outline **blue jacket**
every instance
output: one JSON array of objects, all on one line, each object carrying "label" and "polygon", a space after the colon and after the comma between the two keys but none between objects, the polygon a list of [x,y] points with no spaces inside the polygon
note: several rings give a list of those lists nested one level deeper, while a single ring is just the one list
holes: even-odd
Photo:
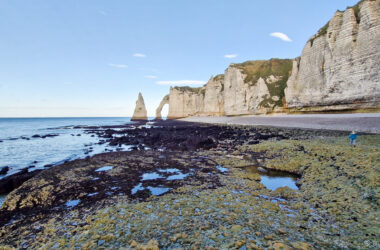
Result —
[{"label": "blue jacket", "polygon": [[352,134],[352,132],[349,136],[349,139],[353,140],[357,139],[357,134]]}]

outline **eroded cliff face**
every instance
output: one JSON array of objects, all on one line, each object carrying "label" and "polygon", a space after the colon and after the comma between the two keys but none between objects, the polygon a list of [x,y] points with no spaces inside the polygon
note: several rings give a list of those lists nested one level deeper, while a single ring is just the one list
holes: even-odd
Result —
[{"label": "eroded cliff face", "polygon": [[221,74],[211,78],[207,83],[205,86],[205,94],[204,105],[202,115],[215,116],[220,116],[224,115],[224,75]]},{"label": "eroded cliff face", "polygon": [[182,87],[171,87],[169,97],[169,108],[168,119],[176,119],[196,115],[202,113],[204,107],[205,87],[198,88]]},{"label": "eroded cliff face", "polygon": [[[267,61],[250,61],[240,64],[232,64],[226,70],[224,75],[219,75],[212,77],[202,88],[178,87],[174,87],[170,89],[169,100],[169,111],[168,118],[179,118],[191,116],[214,116],[231,115],[260,114],[265,113],[282,110],[285,84],[290,74],[292,64],[292,60],[282,59],[272,59]],[[165,96],[162,102],[165,102]]]},{"label": "eroded cliff face", "polygon": [[169,118],[178,118],[192,116],[210,116],[233,115],[262,114],[274,112],[311,111],[323,111],[357,109],[371,109],[380,110],[380,0],[362,0],[356,5],[345,10],[336,12],[332,19],[309,40],[304,48],[300,57],[293,60],[281,59],[250,61],[238,64],[232,64],[225,70],[225,74],[212,77],[205,86],[201,88],[179,87],[171,88],[169,98]]},{"label": "eroded cliff face", "polygon": [[334,16],[326,26],[310,39],[303,50],[301,58],[293,62],[293,70],[285,91],[288,110],[313,111],[376,108],[380,108],[380,0],[364,0],[352,8],[348,8],[343,12],[336,12]]},{"label": "eroded cliff face", "polygon": [[282,110],[284,97],[284,89],[292,68],[292,61],[287,59],[272,59],[270,60],[249,61],[241,64],[233,64],[226,70],[225,75],[224,105],[225,115],[265,114],[263,113],[277,112]]}]

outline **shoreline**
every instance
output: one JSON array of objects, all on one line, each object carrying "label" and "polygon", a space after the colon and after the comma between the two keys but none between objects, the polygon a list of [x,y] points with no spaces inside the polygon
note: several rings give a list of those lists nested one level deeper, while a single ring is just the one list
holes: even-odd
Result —
[{"label": "shoreline", "polygon": [[[292,247],[296,249],[364,247],[363,239],[372,244],[377,244],[375,219],[379,212],[376,208],[376,184],[374,180],[379,135],[362,135],[356,149],[349,148],[345,132],[340,131],[244,126],[227,126],[167,120],[150,125],[144,123],[115,128],[92,127],[89,132],[97,135],[110,145],[134,145],[129,152],[110,152],[68,162],[41,172],[11,192],[0,212],[0,247],[6,245],[18,248],[75,248],[120,247],[141,248],[149,246],[159,248],[191,248],[204,249],[210,246],[224,249],[245,246],[249,249]],[[273,178],[294,178],[294,189],[289,184],[271,189],[263,181]]]},{"label": "shoreline", "polygon": [[179,121],[213,124],[238,125],[253,126],[266,126],[282,128],[293,128],[325,130],[355,131],[369,133],[380,134],[380,113],[356,113],[352,114],[282,114],[260,115],[232,116],[209,117],[205,116],[195,116],[178,119]]}]

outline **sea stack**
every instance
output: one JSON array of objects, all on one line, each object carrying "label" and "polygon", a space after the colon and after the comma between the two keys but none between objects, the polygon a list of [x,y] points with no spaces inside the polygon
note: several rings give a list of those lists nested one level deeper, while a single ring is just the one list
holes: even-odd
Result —
[{"label": "sea stack", "polygon": [[148,119],[147,115],[147,111],[145,105],[143,97],[141,93],[138,94],[138,99],[137,99],[135,108],[134,113],[132,117],[131,121],[147,121]]}]

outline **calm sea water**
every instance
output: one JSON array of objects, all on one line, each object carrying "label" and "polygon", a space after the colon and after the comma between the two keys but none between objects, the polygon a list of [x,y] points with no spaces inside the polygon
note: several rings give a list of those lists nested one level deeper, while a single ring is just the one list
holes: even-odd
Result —
[{"label": "calm sea water", "polygon": [[[110,118],[105,118],[0,118],[0,167],[9,166],[10,170],[7,175],[13,174],[26,167],[33,166],[30,170],[40,169],[49,164],[58,164],[67,160],[71,160],[87,156],[85,153],[90,146],[94,149],[89,155],[104,152],[107,147],[104,143],[103,145],[96,144],[100,139],[96,136],[91,138],[91,135],[83,133],[84,129],[74,129],[73,126],[79,126],[120,125],[130,123],[130,118]],[[56,137],[34,138],[32,136],[37,134],[42,136],[48,134],[59,134]],[[115,149],[108,147],[108,150],[115,150]],[[0,175],[0,179],[6,177]]]}]

